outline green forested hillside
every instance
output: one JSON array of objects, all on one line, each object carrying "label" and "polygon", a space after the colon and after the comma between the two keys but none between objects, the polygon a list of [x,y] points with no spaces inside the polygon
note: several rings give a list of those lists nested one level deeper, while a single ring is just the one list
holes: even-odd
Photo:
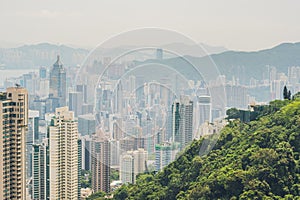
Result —
[{"label": "green forested hillside", "polygon": [[122,186],[114,195],[114,199],[164,199],[168,200],[181,199],[300,199],[299,164],[300,138],[300,100],[289,101],[288,100],[271,102],[270,106],[266,106],[261,109],[257,119],[247,123],[242,123],[238,120],[232,121],[223,129],[219,139],[213,150],[207,155],[203,156],[199,156],[199,151],[202,141],[194,141],[177,160],[172,163],[161,172],[154,174],[146,174],[140,175],[135,185]]}]

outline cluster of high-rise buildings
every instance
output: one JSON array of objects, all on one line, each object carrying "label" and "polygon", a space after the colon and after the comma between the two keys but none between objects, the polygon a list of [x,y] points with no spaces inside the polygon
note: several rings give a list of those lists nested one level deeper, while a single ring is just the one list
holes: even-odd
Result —
[{"label": "cluster of high-rise buildings", "polygon": [[[90,191],[95,192],[100,191],[109,192],[113,189],[111,185],[111,171],[117,172],[120,183],[134,183],[138,174],[148,171],[159,171],[175,159],[178,152],[182,150],[194,139],[206,134],[198,127],[212,126],[213,117],[212,100],[206,88],[198,95],[188,93],[190,89],[177,89],[182,92],[177,97],[169,87],[181,87],[176,83],[172,84],[172,80],[165,79],[166,85],[159,84],[156,80],[146,81],[140,76],[130,75],[124,78],[115,80],[121,70],[110,70],[110,77],[104,77],[96,86],[93,96],[87,84],[75,84],[76,70],[71,68],[64,68],[59,56],[51,68],[41,67],[38,73],[32,73],[26,74],[19,78],[6,80],[7,90],[0,93],[0,152],[0,187],[0,199],[81,199],[81,192],[88,193],[86,188],[81,188],[81,181],[87,177],[81,172],[90,172]],[[16,87],[11,84],[17,82]],[[162,52],[158,51],[159,58]],[[121,63],[118,68],[124,67]]]},{"label": "cluster of high-rise buildings", "polygon": [[[162,76],[144,73],[133,74],[134,64],[125,62],[112,63],[110,58],[103,58],[103,61],[94,61],[88,69],[90,76],[80,82],[76,82],[78,68],[64,66],[59,56],[52,67],[40,67],[39,71],[25,74],[20,77],[7,79],[3,82],[6,89],[0,93],[0,153],[0,185],[0,199],[79,199],[93,192],[101,191],[110,192],[116,184],[135,183],[138,174],[149,171],[157,171],[161,170],[176,158],[176,155],[195,139],[219,132],[225,124],[221,119],[224,114],[225,107],[235,107],[244,109],[258,96],[252,91],[262,88],[262,93],[268,94],[270,99],[282,99],[283,86],[287,86],[292,93],[300,90],[300,67],[289,67],[287,75],[277,71],[275,67],[268,66],[264,81],[251,78],[249,84],[242,84],[238,77],[228,80],[222,75],[208,83],[198,80],[187,80],[188,84],[176,73],[171,73],[166,76]],[[99,69],[109,65],[113,67],[108,68],[99,80]],[[159,48],[156,52],[157,61],[163,59],[163,51]],[[89,188],[81,188],[81,180],[89,182]],[[117,180],[112,182],[112,172]],[[218,95],[225,92],[226,96]]]}]

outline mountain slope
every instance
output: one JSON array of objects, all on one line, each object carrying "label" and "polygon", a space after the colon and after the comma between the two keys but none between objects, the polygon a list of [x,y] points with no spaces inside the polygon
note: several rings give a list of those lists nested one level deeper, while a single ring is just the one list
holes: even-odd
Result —
[{"label": "mountain slope", "polygon": [[[275,66],[279,72],[285,72],[287,75],[288,67],[295,66],[300,66],[300,43],[283,43],[273,48],[259,51],[251,52],[228,51],[218,54],[209,55],[214,62],[218,68],[221,74],[226,75],[227,79],[231,80],[233,76],[239,79],[241,84],[249,84],[250,78],[254,78],[260,80],[264,79],[268,79],[269,74],[269,70],[267,66]],[[161,61],[155,61],[170,66],[175,66],[176,69],[181,68],[182,70],[187,69],[184,73],[187,74],[192,74],[194,73],[187,70],[192,69],[187,62],[182,62],[182,58],[176,57],[177,58],[172,58]],[[195,57],[188,55],[184,56],[201,70],[205,69],[205,67],[211,67],[210,59],[206,56],[202,57]],[[191,76],[192,79],[196,77]]]},{"label": "mountain slope", "polygon": [[300,66],[300,43],[283,43],[273,48],[259,51],[255,52],[243,52],[229,51],[211,56],[214,61],[217,65],[223,74],[227,74],[228,76],[231,74],[235,74],[236,78],[240,74],[241,77],[248,79],[251,77],[259,79],[262,79],[263,73],[267,73],[266,65],[274,66],[281,72],[287,73],[287,68],[291,66]]},{"label": "mountain slope", "polygon": [[237,120],[232,122],[223,129],[220,137],[214,149],[207,156],[199,156],[199,151],[202,141],[194,141],[190,147],[175,161],[165,168],[163,171],[156,174],[148,174],[140,175],[135,185],[122,186],[114,195],[114,199],[230,199],[291,199],[300,198],[299,163],[300,141],[300,99],[292,101],[275,101],[270,103],[270,106],[261,107],[261,111],[259,119],[246,123],[242,123]]}]

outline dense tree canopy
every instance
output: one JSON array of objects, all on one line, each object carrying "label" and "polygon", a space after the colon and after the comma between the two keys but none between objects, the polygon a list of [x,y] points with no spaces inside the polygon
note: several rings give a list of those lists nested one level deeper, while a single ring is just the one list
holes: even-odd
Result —
[{"label": "dense tree canopy", "polygon": [[173,162],[157,174],[151,173],[140,175],[135,185],[124,185],[114,193],[114,199],[163,199],[167,200],[180,199],[300,199],[299,162],[300,142],[300,101],[298,97],[293,100],[277,101],[271,102],[269,106],[257,107],[254,109],[256,113],[250,122],[246,123],[242,123],[239,119],[232,121],[222,130],[220,137],[213,149],[209,154],[202,156],[198,155],[202,140],[195,141]]}]

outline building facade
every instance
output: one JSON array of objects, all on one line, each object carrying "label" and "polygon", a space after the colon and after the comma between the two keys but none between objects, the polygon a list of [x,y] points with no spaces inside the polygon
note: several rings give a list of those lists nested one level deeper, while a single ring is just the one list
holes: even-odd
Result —
[{"label": "building facade", "polygon": [[137,175],[146,171],[147,168],[148,152],[141,148],[137,149],[139,150],[132,151],[128,151],[124,154],[121,156],[120,167],[120,175],[122,183],[135,183]]},{"label": "building facade", "polygon": [[110,192],[110,162],[111,164],[110,158],[111,154],[110,147],[110,142],[106,139],[98,135],[95,135],[92,142],[92,163],[91,167],[92,175],[92,188],[94,192],[101,191],[103,191],[107,193]]},{"label": "building facade", "polygon": [[27,180],[31,178],[32,176],[32,145],[39,142],[39,111],[31,110],[29,110],[28,129],[28,131],[26,135],[26,174]]},{"label": "building facade", "polygon": [[31,198],[34,200],[44,200],[49,199],[49,169],[49,150],[47,142],[47,140],[41,144],[33,144],[32,149],[32,173],[33,171],[32,178],[32,191]]},{"label": "building facade", "polygon": [[190,100],[188,96],[181,96],[179,101],[175,101],[172,106],[172,137],[174,142],[176,142],[180,143],[181,147],[182,148],[183,148],[190,143],[193,139],[193,101]]},{"label": "building facade", "polygon": [[179,143],[173,143],[165,142],[161,144],[157,144],[155,147],[155,165],[156,171],[160,171],[161,170],[171,162],[175,160],[176,155],[179,151],[180,147]]},{"label": "building facade", "polygon": [[7,88],[6,92],[1,92],[0,95],[0,165],[0,199],[7,200],[26,199],[26,164],[25,159],[26,139],[26,135],[28,123],[28,93],[26,89],[25,89],[18,86],[16,87]]},{"label": "building facade", "polygon": [[55,115],[52,119],[48,130],[49,138],[49,157],[50,189],[50,199],[78,199],[78,186],[79,182],[78,177],[78,131],[77,123],[75,120],[73,112],[68,110],[68,107],[62,107],[56,109]]}]

